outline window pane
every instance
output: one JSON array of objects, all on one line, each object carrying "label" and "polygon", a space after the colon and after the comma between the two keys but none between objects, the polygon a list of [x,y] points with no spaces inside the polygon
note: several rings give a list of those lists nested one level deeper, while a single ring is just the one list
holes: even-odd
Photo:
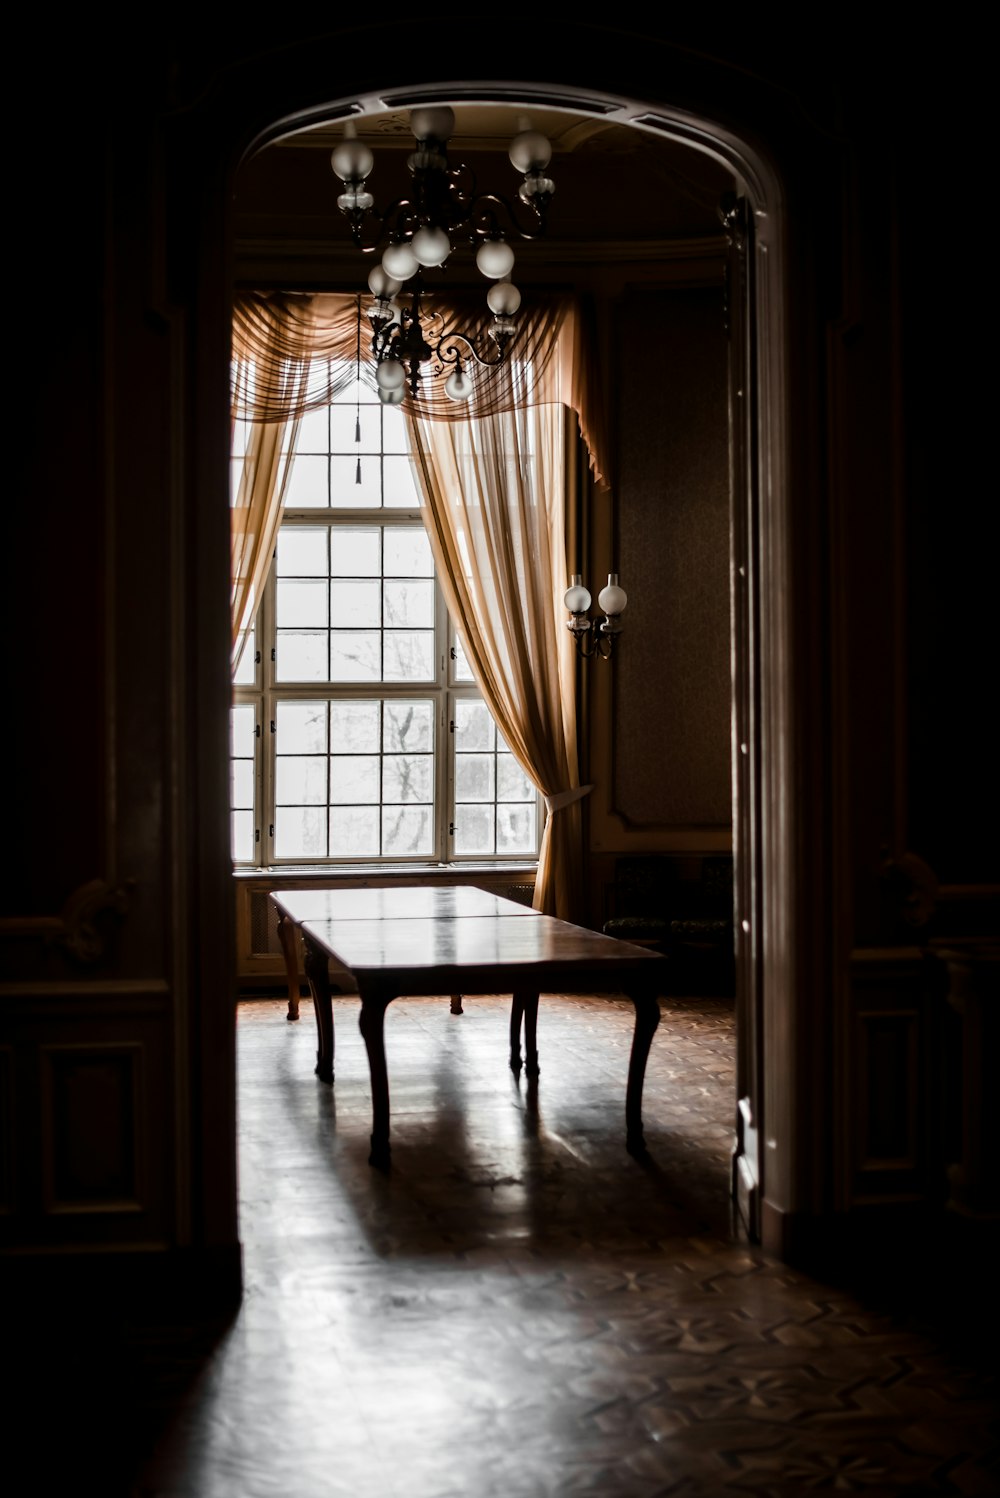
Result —
[{"label": "window pane", "polygon": [[457,683],[474,683],[474,676],[470,666],[460,637],[456,634],[454,641],[454,654],[452,669],[452,679]]},{"label": "window pane", "polygon": [[434,677],[434,631],[387,631],[384,635],[384,681],[431,681]]},{"label": "window pane", "polygon": [[326,454],[328,450],[329,415],[328,407],[306,411],[300,420],[296,445],[296,453]]},{"label": "window pane", "polygon": [[329,508],[328,463],[327,457],[296,455],[285,491],[285,509],[316,508]]},{"label": "window pane", "polygon": [[434,707],[431,702],[402,702],[389,700],[384,705],[384,724],[383,747],[387,752],[398,750],[413,752],[429,752],[433,746]]},{"label": "window pane", "polygon": [[254,819],[253,812],[249,810],[234,810],[231,817],[231,856],[234,862],[249,862],[253,860],[255,852]]},{"label": "window pane", "polygon": [[361,482],[357,482],[358,466],[358,457],[356,453],[349,456],[333,456],[330,461],[331,475],[331,507],[342,508],[372,508],[381,506],[381,482],[380,461],[375,456],[361,457]]},{"label": "window pane", "polygon": [[231,765],[230,804],[233,809],[247,809],[252,813],[254,806],[254,765],[252,760],[232,760]]},{"label": "window pane", "polygon": [[384,530],[384,576],[389,577],[434,577],[433,559],[428,535],[422,526],[414,524],[409,526],[386,526]]},{"label": "window pane", "polygon": [[432,798],[432,760],[430,755],[387,755],[383,764],[383,801],[387,804],[397,803],[430,802]]},{"label": "window pane", "polygon": [[536,797],[536,789],[509,752],[497,756],[497,799],[504,801],[534,801]]},{"label": "window pane", "polygon": [[388,807],[383,809],[383,853],[387,856],[430,856],[433,851],[433,836],[431,807]]},{"label": "window pane", "polygon": [[277,576],[311,577],[315,576],[324,577],[328,576],[328,545],[329,531],[327,527],[284,525],[279,530],[276,561]]},{"label": "window pane", "polygon": [[330,804],[378,803],[379,799],[379,759],[375,756],[345,756],[333,755],[330,761]]},{"label": "window pane", "polygon": [[502,853],[519,854],[535,853],[536,847],[535,806],[523,805],[497,805],[497,851]]},{"label": "window pane", "polygon": [[407,508],[412,510],[420,508],[420,500],[409,456],[386,456],[383,460],[383,490],[385,506]]},{"label": "window pane", "polygon": [[382,622],[380,611],[381,601],[381,587],[377,580],[359,581],[335,580],[330,583],[330,622],[332,627],[350,628],[379,627]]},{"label": "window pane", "polygon": [[331,749],[345,753],[379,752],[379,703],[375,701],[334,702],[331,706]]},{"label": "window pane", "polygon": [[256,626],[251,626],[242,649],[238,665],[234,671],[232,680],[235,686],[253,686],[256,679]]},{"label": "window pane", "polygon": [[276,592],[277,624],[279,629],[294,627],[304,628],[321,627],[325,628],[328,622],[328,598],[327,583],[319,581],[286,581],[278,581]]},{"label": "window pane", "polygon": [[455,814],[454,850],[457,855],[494,854],[494,814],[492,805],[467,805],[456,805]]},{"label": "window pane", "polygon": [[328,635],[326,631],[303,632],[278,631],[276,642],[276,680],[285,682],[298,681],[325,681],[330,679],[328,673]]},{"label": "window pane", "polygon": [[381,534],[378,528],[338,526],[331,530],[331,575],[344,578],[367,577],[378,577],[381,572]]},{"label": "window pane", "polygon": [[231,755],[253,759],[255,747],[255,713],[252,705],[241,704],[232,707],[230,713],[230,737]]},{"label": "window pane", "polygon": [[[370,393],[365,389],[359,411],[354,393],[342,404],[338,402],[330,408],[331,426],[331,452],[352,455],[379,455],[381,442],[380,401],[372,406]],[[361,437],[360,444],[355,441],[356,419],[360,414]]]},{"label": "window pane", "polygon": [[409,449],[404,417],[400,409],[388,406],[382,406],[382,444],[384,453],[407,453]]},{"label": "window pane", "polygon": [[381,635],[374,631],[337,631],[330,636],[330,669],[329,680],[338,682],[373,681],[381,679],[380,661],[381,647]]},{"label": "window pane", "polygon": [[495,742],[495,727],[485,704],[481,701],[465,699],[455,702],[455,747],[457,751],[472,751],[493,749]]},{"label": "window pane", "polygon": [[325,809],[319,807],[275,807],[275,856],[283,859],[325,857],[327,853]]},{"label": "window pane", "polygon": [[434,582],[429,580],[387,580],[383,585],[384,601],[383,624],[388,627],[407,628],[434,628]]},{"label": "window pane", "polygon": [[456,800],[463,802],[493,801],[495,797],[494,786],[494,759],[493,755],[460,754],[456,755]]},{"label": "window pane", "polygon": [[329,814],[329,839],[331,856],[349,857],[378,856],[380,851],[379,842],[379,808],[375,807],[333,807]]},{"label": "window pane", "polygon": [[276,761],[276,802],[280,805],[327,805],[327,761],[325,756],[291,756],[279,754]]},{"label": "window pane", "polygon": [[279,755],[296,754],[323,753],[327,748],[327,710],[325,702],[310,702],[298,703],[282,702],[277,705],[276,720],[276,750]]}]

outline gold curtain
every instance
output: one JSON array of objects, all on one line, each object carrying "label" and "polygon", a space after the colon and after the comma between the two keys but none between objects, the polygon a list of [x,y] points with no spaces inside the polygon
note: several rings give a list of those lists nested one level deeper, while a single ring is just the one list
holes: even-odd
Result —
[{"label": "gold curtain", "polygon": [[[362,381],[375,391],[374,368],[370,353],[370,328],[364,315],[359,329],[359,297],[355,294],[306,294],[278,292],[246,292],[236,298],[233,326],[233,416],[254,423],[279,422],[326,405],[353,381],[359,366]],[[425,378],[416,401],[408,393],[402,411],[441,421],[456,421],[537,403],[558,402],[575,410],[595,481],[605,481],[606,423],[592,327],[587,312],[575,295],[554,291],[525,293],[514,339],[503,364],[488,369],[470,363],[476,390],[468,404],[454,404],[440,388],[444,381]],[[472,333],[485,331],[491,319],[481,291],[456,290],[427,296],[425,305],[437,331],[457,325]]]},{"label": "gold curtain", "polygon": [[[572,644],[562,625],[567,577],[566,511],[568,503],[566,409],[574,411],[596,483],[606,474],[604,403],[592,330],[575,296],[547,291],[522,301],[515,338],[502,365],[486,369],[470,363],[476,390],[469,403],[454,404],[440,390],[443,381],[425,377],[416,400],[408,394],[402,405],[424,501],[424,518],[445,596],[483,697],[513,754],[545,799],[547,811],[535,887],[535,907],[572,921],[580,917],[581,811],[576,734],[576,664]],[[254,617],[280,523],[298,420],[305,411],[322,408],[359,375],[375,390],[370,334],[356,294],[246,293],[234,308],[232,418],[252,425],[233,505],[233,652],[238,652]],[[448,291],[423,303],[438,333],[452,326],[484,331],[491,320],[481,292]]]},{"label": "gold curtain", "polygon": [[579,785],[576,725],[576,661],[572,643],[562,625],[566,579],[566,448],[565,407],[551,402],[449,423],[411,416],[406,423],[425,501],[424,517],[441,585],[482,696],[514,757],[543,796],[548,810],[536,876],[534,906],[571,921],[580,916],[581,818],[579,800],[590,789]]}]

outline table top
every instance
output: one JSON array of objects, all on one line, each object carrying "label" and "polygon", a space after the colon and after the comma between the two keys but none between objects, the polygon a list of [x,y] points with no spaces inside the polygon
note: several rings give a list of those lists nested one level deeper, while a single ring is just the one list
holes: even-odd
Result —
[{"label": "table top", "polygon": [[[659,988],[666,963],[663,955],[537,912],[507,900],[461,886],[445,890],[345,891],[341,894],[391,896],[380,907],[390,913],[378,918],[379,901],[369,901],[366,915],[358,916],[347,907],[364,910],[366,901],[331,902],[328,918],[299,918],[304,939],[352,974],[362,995],[405,993],[413,995],[447,992],[482,993],[519,989],[609,992]],[[392,894],[412,897],[410,915],[400,916]],[[418,915],[421,897],[429,897],[442,914]]]},{"label": "table top", "polygon": [[474,917],[536,917],[540,914],[530,907],[473,886],[414,886],[394,885],[389,887],[291,890],[270,891],[270,900],[295,924],[341,920],[356,921],[447,920]]}]

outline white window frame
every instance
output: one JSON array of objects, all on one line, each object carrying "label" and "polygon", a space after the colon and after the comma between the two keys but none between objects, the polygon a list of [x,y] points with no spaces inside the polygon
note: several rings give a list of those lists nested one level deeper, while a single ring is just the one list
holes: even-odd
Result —
[{"label": "white window frame", "polygon": [[[459,680],[456,662],[461,654],[441,588],[435,576],[434,644],[435,678],[426,682],[277,682],[276,677],[276,612],[277,569],[273,558],[254,628],[243,659],[252,661],[253,681],[233,686],[232,705],[253,704],[256,717],[256,762],[254,772],[254,856],[234,859],[234,867],[243,871],[266,867],[275,869],[375,867],[379,869],[478,865],[535,869],[543,828],[544,804],[540,795],[534,798],[536,842],[533,852],[456,853],[454,832],[456,763],[453,727],[459,700],[482,701],[476,682]],[[275,850],[276,755],[274,751],[274,729],[279,701],[426,698],[435,704],[433,851],[409,856],[387,855],[278,857]],[[281,526],[424,526],[420,509],[366,506],[358,508],[286,508]],[[494,828],[496,823],[497,787],[494,780]],[[379,461],[367,454],[362,462]]]}]

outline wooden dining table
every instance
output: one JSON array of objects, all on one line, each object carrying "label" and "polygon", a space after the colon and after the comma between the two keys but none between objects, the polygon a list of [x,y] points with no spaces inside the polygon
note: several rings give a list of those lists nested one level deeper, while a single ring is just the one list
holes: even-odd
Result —
[{"label": "wooden dining table", "polygon": [[540,993],[597,994],[629,998],[635,1013],[625,1098],[626,1150],[636,1158],[646,1154],[641,1114],[642,1092],[649,1049],[660,1018],[659,997],[664,990],[666,960],[660,954],[544,914],[501,896],[472,886],[398,886],[390,887],[270,892],[279,920],[300,932],[317,1027],[316,1076],[333,1085],[335,1045],[332,992],[357,992],[360,999],[359,1024],[367,1052],[373,1096],[369,1164],[383,1169],[390,1164],[390,1102],[384,1039],[385,1014],[393,999],[404,996],[512,994],[508,1065],[516,1076],[538,1077],[537,1018]]}]

